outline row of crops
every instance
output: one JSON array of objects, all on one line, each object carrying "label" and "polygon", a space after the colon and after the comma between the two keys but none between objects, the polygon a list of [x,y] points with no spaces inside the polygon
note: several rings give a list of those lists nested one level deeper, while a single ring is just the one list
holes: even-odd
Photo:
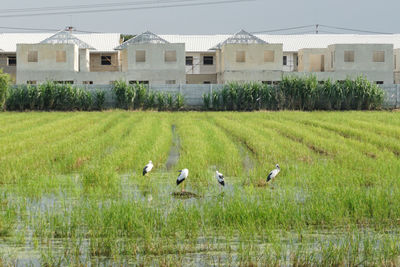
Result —
[{"label": "row of crops", "polygon": [[[5,244],[31,246],[43,265],[81,265],[98,258],[107,259],[107,264],[129,262],[135,264],[172,264],[189,265],[194,262],[210,265],[226,264],[235,265],[265,264],[292,265],[301,262],[305,265],[355,265],[362,262],[368,265],[398,265],[399,248],[398,219],[400,215],[400,145],[400,118],[397,112],[345,112],[337,113],[273,112],[239,113],[227,112],[179,113],[135,112],[114,111],[90,113],[0,113],[0,236]],[[179,190],[176,186],[177,169],[189,168],[186,189],[200,196],[196,199],[174,199],[171,193]],[[278,162],[283,169],[272,186],[265,186],[266,175]],[[152,160],[155,166],[149,177],[142,177],[141,170],[148,160]],[[170,169],[166,168],[172,146],[178,149],[179,156]],[[226,186],[221,190],[214,177],[216,168],[225,175]],[[0,246],[0,256],[5,266],[14,254],[3,254]],[[205,258],[195,258],[200,254],[210,256]],[[179,141],[174,143],[174,134]]]},{"label": "row of crops", "polygon": [[[203,95],[203,110],[230,111],[277,110],[373,110],[382,108],[384,93],[381,88],[362,77],[352,80],[339,81],[333,82],[329,80],[322,83],[318,82],[315,76],[305,77],[297,77],[285,76],[278,86],[259,83],[229,83],[222,89]],[[73,85],[48,82],[35,86],[27,85],[8,88],[6,75],[0,73],[0,107],[9,111],[40,110],[57,110],[64,111],[79,110],[86,111],[101,110],[106,108],[106,91],[102,90],[90,91]],[[113,84],[111,95],[107,108],[117,108],[131,110],[143,110],[174,111],[194,108],[186,106],[184,97],[181,93],[174,94],[167,92],[153,92],[144,84],[128,84],[124,81],[118,81]]]},{"label": "row of crops", "polygon": [[381,109],[384,97],[384,93],[381,88],[362,77],[359,77],[354,80],[349,79],[334,82],[330,80],[319,82],[315,76],[303,77],[289,76],[285,76],[279,85],[272,85],[257,83],[230,83],[221,90],[203,95],[204,110],[234,110],[241,111],[264,110],[370,110]]}]

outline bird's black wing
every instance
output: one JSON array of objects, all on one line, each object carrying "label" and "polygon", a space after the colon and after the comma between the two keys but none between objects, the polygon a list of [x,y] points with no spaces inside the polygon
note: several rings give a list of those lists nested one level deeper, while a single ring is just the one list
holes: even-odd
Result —
[{"label": "bird's black wing", "polygon": [[147,172],[147,166],[145,166],[143,170],[143,177]]},{"label": "bird's black wing", "polygon": [[273,178],[271,177],[273,172],[271,171],[268,176],[267,178],[267,182],[268,182]]},{"label": "bird's black wing", "polygon": [[219,182],[222,186],[225,186],[225,184],[224,180],[223,180]]},{"label": "bird's black wing", "polygon": [[177,184],[178,185],[184,181],[185,179],[178,180],[180,179],[178,178],[176,182]]}]

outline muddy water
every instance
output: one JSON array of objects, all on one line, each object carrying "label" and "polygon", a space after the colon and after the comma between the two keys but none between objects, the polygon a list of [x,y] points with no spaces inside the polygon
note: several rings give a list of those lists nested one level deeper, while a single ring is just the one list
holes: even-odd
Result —
[{"label": "muddy water", "polygon": [[180,140],[179,136],[176,131],[176,126],[174,125],[173,124],[171,128],[172,134],[172,145],[169,154],[166,164],[166,168],[168,171],[171,170],[172,167],[176,165],[179,159],[180,155],[179,150],[180,152]]}]

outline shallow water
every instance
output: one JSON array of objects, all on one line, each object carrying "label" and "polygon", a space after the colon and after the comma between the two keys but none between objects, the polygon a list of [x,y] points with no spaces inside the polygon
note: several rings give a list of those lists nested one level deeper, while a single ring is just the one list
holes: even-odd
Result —
[{"label": "shallow water", "polygon": [[[35,238],[34,230],[42,227],[46,232],[46,226],[33,225],[43,217],[54,214],[67,214],[79,205],[84,205],[89,197],[94,198],[100,207],[107,206],[113,201],[122,201],[134,204],[139,203],[162,209],[166,216],[178,205],[183,203],[186,208],[195,205],[202,205],[208,202],[219,201],[223,204],[224,200],[239,195],[245,200],[258,201],[258,194],[249,194],[236,177],[226,177],[227,183],[223,188],[216,183],[212,170],[209,171],[210,183],[199,192],[189,184],[187,190],[199,194],[201,198],[179,199],[173,197],[172,192],[179,192],[179,188],[175,184],[175,173],[154,170],[149,176],[145,177],[131,173],[120,175],[118,194],[109,197],[89,196],[84,193],[83,188],[76,176],[62,177],[70,180],[77,187],[70,190],[55,189],[37,196],[27,197],[20,194],[10,186],[6,188],[0,188],[0,194],[7,202],[10,207],[15,206],[19,208],[15,227],[16,231],[14,235],[0,239],[0,259],[4,265],[27,266],[41,266],[45,262],[58,262],[62,265],[79,264],[98,266],[135,264],[156,265],[162,261],[179,262],[183,265],[200,266],[227,265],[237,265],[258,260],[261,265],[269,259],[264,256],[266,250],[273,251],[278,243],[284,252],[279,258],[280,265],[289,265],[292,259],[292,253],[299,250],[303,253],[312,253],[315,261],[321,261],[323,254],[321,250],[321,245],[345,246],[353,234],[341,229],[333,230],[316,229],[304,230],[301,234],[289,231],[274,232],[274,240],[269,240],[265,237],[255,236],[250,233],[247,237],[241,236],[234,231],[228,238],[219,232],[214,236],[202,236],[182,242],[177,248],[179,253],[165,253],[161,255],[138,254],[134,257],[121,254],[118,258],[105,256],[92,255],[89,250],[91,240],[83,238],[78,240],[71,240],[63,238],[49,238],[38,233]],[[294,201],[301,204],[306,201],[309,193],[303,188],[295,187],[288,189],[281,188],[278,183],[274,188],[261,188],[253,190],[264,190],[266,194],[271,194],[275,199],[284,198],[291,194]],[[394,229],[386,233],[376,232],[371,229],[364,229],[360,231],[360,243],[364,243],[363,238],[373,238],[379,241],[383,237],[398,240],[400,229]],[[120,240],[121,246],[126,243],[132,243],[132,240]],[[76,247],[79,251],[77,259],[71,259],[72,255],[76,255]],[[86,231],[83,225],[78,231]],[[140,247],[142,241],[135,240]],[[375,242],[373,246],[379,246],[379,242]],[[65,217],[64,220],[68,221],[72,218]]]}]

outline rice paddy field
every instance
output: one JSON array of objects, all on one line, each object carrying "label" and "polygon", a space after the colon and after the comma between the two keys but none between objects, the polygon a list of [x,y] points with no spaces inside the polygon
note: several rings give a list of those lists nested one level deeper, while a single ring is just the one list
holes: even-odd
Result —
[{"label": "rice paddy field", "polygon": [[[175,113],[107,111],[90,113],[74,112],[0,113],[0,266],[142,265],[169,266],[302,266],[341,265],[345,266],[400,265],[400,112],[263,112],[241,113],[184,112]],[[189,176],[185,182],[185,189],[194,194],[189,199],[173,194],[181,190],[176,186],[177,170],[189,168]],[[266,178],[277,162],[282,170],[272,184],[266,184]],[[149,160],[153,160],[154,168],[147,177],[142,177],[142,169]],[[225,175],[225,187],[220,187],[214,175],[217,169]]]}]

